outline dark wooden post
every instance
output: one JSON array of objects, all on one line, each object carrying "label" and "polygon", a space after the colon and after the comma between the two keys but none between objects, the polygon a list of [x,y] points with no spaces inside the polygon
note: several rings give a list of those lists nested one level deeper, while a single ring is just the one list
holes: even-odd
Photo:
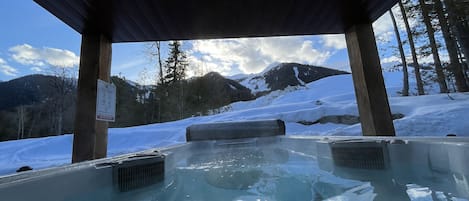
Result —
[{"label": "dark wooden post", "polygon": [[82,41],[78,84],[77,101],[77,105],[75,121],[75,125],[72,160],[73,163],[89,160],[106,156],[107,142],[107,132],[108,124],[104,122],[100,122],[96,120],[97,81],[98,78],[109,82],[110,76],[110,71],[112,52],[112,45],[109,39],[103,35],[94,33],[90,34],[87,33],[82,35]]},{"label": "dark wooden post", "polygon": [[361,24],[357,24],[346,30],[346,39],[349,57],[352,73],[359,112],[361,122],[362,130],[364,136],[395,136],[395,132],[386,91],[376,44],[376,42],[371,23],[365,23]]},{"label": "dark wooden post", "polygon": [[[98,78],[104,81],[110,82],[111,64],[112,56],[112,44],[110,40],[106,37],[101,36],[100,44],[101,52],[99,62],[100,67],[99,72]],[[101,158],[105,158],[107,155],[108,131],[108,122],[102,121],[96,121],[96,136],[95,153],[94,158],[96,159]]]}]

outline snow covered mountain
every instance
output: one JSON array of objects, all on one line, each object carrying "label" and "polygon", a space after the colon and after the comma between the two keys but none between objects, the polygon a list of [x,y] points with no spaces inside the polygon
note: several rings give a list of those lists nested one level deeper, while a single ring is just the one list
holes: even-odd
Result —
[{"label": "snow covered mountain", "polygon": [[246,75],[245,76],[239,75],[233,76],[229,79],[234,79],[240,82],[241,84],[250,89],[253,95],[260,96],[270,92],[278,90],[282,90],[290,86],[304,86],[309,83],[326,77],[335,75],[348,74],[347,72],[332,69],[321,67],[314,66],[295,63],[276,63],[269,66],[262,72],[258,74]]}]

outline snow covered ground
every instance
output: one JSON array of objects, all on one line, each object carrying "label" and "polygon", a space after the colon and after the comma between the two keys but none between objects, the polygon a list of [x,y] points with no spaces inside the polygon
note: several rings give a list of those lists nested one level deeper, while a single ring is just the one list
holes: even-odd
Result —
[{"label": "snow covered ground", "polygon": [[[264,119],[280,119],[286,122],[287,135],[347,135],[354,136],[361,135],[361,129],[359,124],[352,125],[332,124],[314,124],[309,126],[297,123],[301,121],[314,122],[324,116],[335,115],[358,115],[351,75],[340,75],[326,78],[307,84],[303,87],[290,87],[281,91],[276,91],[252,101],[234,103],[224,108],[225,112],[211,116],[195,117],[173,122],[125,128],[115,128],[109,130],[108,155],[112,156],[185,142],[185,127],[197,123]],[[469,136],[469,93],[438,94],[422,96],[400,97],[398,92],[401,88],[402,73],[385,73],[385,79],[392,112],[404,114],[403,118],[394,121],[395,128],[398,136],[444,136],[448,134],[456,134],[460,136]],[[72,141],[73,135],[64,135],[35,139],[28,139],[16,141],[0,142],[0,175],[12,173],[18,168],[25,165],[38,169],[67,164],[71,162]],[[415,88],[415,84],[411,82],[411,87]]]}]

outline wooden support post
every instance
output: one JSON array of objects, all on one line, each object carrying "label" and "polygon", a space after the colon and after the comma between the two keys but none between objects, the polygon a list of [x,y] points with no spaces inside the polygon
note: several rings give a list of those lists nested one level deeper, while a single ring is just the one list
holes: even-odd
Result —
[{"label": "wooden support post", "polygon": [[383,78],[376,42],[371,23],[366,23],[362,24],[357,24],[346,30],[346,39],[349,57],[352,73],[359,112],[361,122],[362,130],[364,136],[395,136],[395,132],[393,122]]},{"label": "wooden support post", "polygon": [[[112,44],[110,40],[106,37],[101,36],[100,44],[101,51],[99,61],[99,71],[98,78],[106,82],[110,82],[111,64],[112,56]],[[96,137],[95,152],[94,159],[105,158],[107,155],[108,131],[108,122],[102,121],[96,121]]]},{"label": "wooden support post", "polygon": [[100,122],[96,120],[97,81],[98,78],[109,82],[110,76],[110,71],[112,52],[112,45],[109,39],[101,34],[82,34],[82,41],[78,84],[77,101],[77,105],[75,121],[75,125],[72,160],[73,163],[104,157],[106,156],[107,142],[107,132],[108,124],[105,122]]}]

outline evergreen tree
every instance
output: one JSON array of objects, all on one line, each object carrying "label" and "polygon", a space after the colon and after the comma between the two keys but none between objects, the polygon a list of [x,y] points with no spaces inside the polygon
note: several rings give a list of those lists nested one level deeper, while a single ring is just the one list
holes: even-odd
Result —
[{"label": "evergreen tree", "polygon": [[166,69],[165,84],[174,84],[184,79],[186,75],[186,69],[188,66],[187,56],[185,52],[182,50],[181,43],[178,41],[173,41],[169,43],[169,47],[170,51],[169,55],[165,62],[164,67]]},{"label": "evergreen tree", "polygon": [[169,45],[170,52],[168,57],[165,62],[164,66],[166,71],[165,82],[163,88],[166,89],[162,92],[167,96],[162,99],[165,99],[165,105],[169,105],[168,109],[169,108],[175,108],[177,113],[175,116],[174,111],[171,110],[167,113],[170,117],[170,119],[181,119],[185,116],[184,111],[184,81],[186,74],[186,70],[188,66],[188,62],[186,53],[182,49],[180,41],[171,41]]}]

